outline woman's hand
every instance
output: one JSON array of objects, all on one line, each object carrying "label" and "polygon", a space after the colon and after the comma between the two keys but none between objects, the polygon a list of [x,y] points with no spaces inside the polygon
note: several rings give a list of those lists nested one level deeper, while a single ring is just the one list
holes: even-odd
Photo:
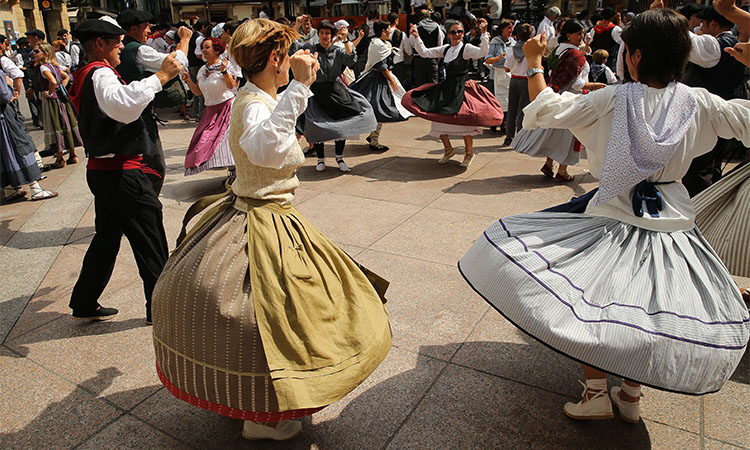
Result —
[{"label": "woman's hand", "polygon": [[541,63],[542,58],[547,48],[547,40],[546,35],[542,33],[534,37],[527,40],[523,47],[523,51],[529,62],[529,67],[532,67],[532,62],[536,62]]},{"label": "woman's hand", "polygon": [[220,70],[223,72],[227,70],[226,69],[228,65],[228,59],[223,59],[221,62],[220,66]]},{"label": "woman's hand", "polygon": [[482,34],[486,32],[487,31],[488,23],[484,18],[480,18],[478,21],[478,27],[480,31]]},{"label": "woman's hand", "polygon": [[192,80],[191,79],[188,71],[183,71],[181,74],[181,76],[182,80],[186,82],[188,85],[192,84]]},{"label": "woman's hand", "polygon": [[311,54],[309,50],[299,50],[290,57],[290,64],[294,77],[294,79],[309,87],[311,85],[315,82],[316,76],[320,66],[317,57],[317,53]]},{"label": "woman's hand", "polygon": [[649,5],[649,9],[655,9],[664,8],[665,6],[663,0],[655,0]]}]

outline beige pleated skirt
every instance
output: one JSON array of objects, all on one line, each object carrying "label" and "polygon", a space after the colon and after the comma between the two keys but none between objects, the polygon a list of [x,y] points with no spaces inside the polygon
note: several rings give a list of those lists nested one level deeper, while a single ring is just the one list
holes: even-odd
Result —
[{"label": "beige pleated skirt", "polygon": [[384,302],[374,285],[383,293],[387,283],[360,266],[308,222],[294,207],[229,196],[207,213],[168,260],[155,288],[152,305],[155,353],[160,379],[174,395],[197,406],[232,417],[260,421],[284,420],[306,415],[342,398],[367,378],[386,356],[391,346],[391,333]]}]

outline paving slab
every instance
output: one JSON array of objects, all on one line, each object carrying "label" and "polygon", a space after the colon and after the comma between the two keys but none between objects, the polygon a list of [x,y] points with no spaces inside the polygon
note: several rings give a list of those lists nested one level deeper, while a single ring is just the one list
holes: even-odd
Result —
[{"label": "paving slab", "polygon": [[366,381],[343,399],[302,420],[305,431],[301,436],[291,441],[280,443],[261,442],[251,443],[241,439],[242,421],[230,419],[192,406],[173,397],[165,390],[160,391],[133,410],[133,415],[161,430],[199,448],[258,448],[291,449],[325,448],[336,449],[352,448],[363,449],[381,449],[412,408],[426,392],[445,363],[422,355],[393,348],[386,359]]},{"label": "paving slab", "polygon": [[720,392],[704,396],[705,433],[707,437],[719,440],[750,449],[750,384],[729,381]]},{"label": "paving slab", "polygon": [[356,257],[362,264],[390,281],[390,286],[386,294],[388,300],[387,307],[393,334],[394,344],[404,349],[422,352],[429,356],[445,360],[449,360],[474,327],[489,310],[489,306],[468,287],[455,267],[407,257],[371,250],[365,250]]},{"label": "paving slab", "polygon": [[96,398],[98,391],[88,389],[93,385],[104,387],[118,374],[112,369],[101,368],[90,378],[84,381],[85,389],[72,384],[43,367],[0,346],[0,377],[2,384],[0,391],[0,402],[2,409],[0,416],[0,448],[13,449],[71,448],[83,441],[109,422],[121,414],[114,406]]},{"label": "paving slab", "polygon": [[113,423],[89,438],[78,447],[78,449],[97,450],[109,449],[116,450],[123,450],[128,449],[137,450],[149,448],[156,449],[187,449],[194,448],[158,430],[128,414],[124,414]]}]

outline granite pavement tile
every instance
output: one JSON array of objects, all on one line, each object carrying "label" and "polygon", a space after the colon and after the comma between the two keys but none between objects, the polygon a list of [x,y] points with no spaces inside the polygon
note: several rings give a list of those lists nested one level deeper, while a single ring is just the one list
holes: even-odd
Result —
[{"label": "granite pavement tile", "polygon": [[[2,409],[0,416],[0,449],[72,448],[120,414],[118,410],[106,402],[97,399],[95,394],[69,383],[38,364],[13,354],[4,347],[0,347],[0,377],[3,381],[0,391],[0,402]],[[112,369],[101,369],[86,381],[99,380],[99,385],[104,386],[118,375]]]},{"label": "granite pavement tile", "polygon": [[426,206],[461,181],[459,177],[436,178],[428,174],[405,171],[389,168],[376,168],[359,177],[355,178],[341,186],[341,191],[348,195],[419,206]]},{"label": "granite pavement tile", "polygon": [[366,249],[356,259],[369,269],[388,279],[391,283],[386,293],[388,314],[393,333],[394,344],[400,348],[422,352],[429,356],[445,360],[449,360],[485,313],[489,310],[489,306],[475,294],[465,282],[455,267],[415,259]]},{"label": "granite pavement tile", "polygon": [[427,390],[445,363],[424,356],[393,348],[385,360],[365,382],[341,400],[302,420],[304,428],[301,436],[291,441],[275,443],[269,442],[249,442],[241,438],[242,421],[229,419],[212,412],[199,409],[173,397],[164,389],[131,411],[137,417],[174,436],[199,448],[208,448],[331,449],[355,448],[362,449],[380,449]]},{"label": "granite pavement tile", "polygon": [[72,244],[85,238],[89,238],[89,243],[91,238],[95,233],[95,211],[93,199],[91,204],[79,221],[74,231],[73,231],[68,239],[66,244]]},{"label": "granite pavement tile", "polygon": [[193,448],[156,429],[129,415],[125,414],[83,443],[77,448],[88,450],[101,450],[105,449],[120,450],[131,449],[135,450],[146,449],[188,449]]},{"label": "granite pavement tile", "polygon": [[704,430],[706,437],[716,439],[746,448],[750,447],[750,385],[736,382],[730,381],[717,393],[704,396]]},{"label": "granite pavement tile", "polygon": [[642,421],[634,426],[617,419],[592,422],[575,422],[565,416],[561,410],[566,398],[555,394],[544,392],[510,381],[462,367],[449,365],[424,399],[390,443],[389,449],[410,449],[439,448],[443,449],[538,448],[560,449],[565,448],[664,448],[699,448],[699,436],[655,423]]},{"label": "granite pavement tile", "polygon": [[382,168],[395,169],[422,174],[435,179],[451,177],[468,178],[478,171],[485,165],[495,159],[497,155],[477,152],[469,168],[465,168],[459,165],[463,161],[464,149],[464,145],[456,146],[456,155],[447,163],[443,165],[437,163],[443,154],[442,145],[439,150],[427,150],[423,148],[416,148],[407,155],[389,159],[387,163],[382,165]]},{"label": "granite pavement tile", "polygon": [[418,211],[419,207],[332,193],[323,193],[299,205],[300,212],[315,226],[329,238],[334,241],[366,248],[385,235]]},{"label": "granite pavement tile", "polygon": [[[64,316],[69,316],[71,312],[69,304],[71,294],[80,272],[84,255],[84,250],[89,246],[85,244],[79,244],[83,249],[70,245],[64,247],[34,294],[17,320],[6,340],[11,340],[35,328]],[[111,278],[102,295],[105,298],[114,294],[121,289],[140,280],[136,267],[125,262],[119,257]],[[133,253],[127,248],[121,248],[120,253]]]},{"label": "granite pavement tile", "polygon": [[[490,309],[457,352],[452,362],[553,392],[575,399],[580,399],[581,387],[576,381],[583,378],[581,366],[577,363],[544,346],[514,326],[493,309]],[[482,298],[469,288],[476,302],[489,306]]]},{"label": "granite pavement tile", "polygon": [[[75,383],[80,383],[93,378],[102,367],[112,368],[122,374],[112,380],[92,384],[90,390],[109,396],[110,400],[125,409],[131,408],[162,386],[156,376],[151,327],[146,324],[143,289],[140,283],[135,283],[101,300],[102,304],[120,309],[120,313],[113,319],[102,322],[80,321],[63,317],[9,341],[5,344],[14,351],[52,370],[57,374]],[[64,364],[60,364],[61,355],[65,355]]]},{"label": "granite pavement tile", "polygon": [[454,266],[472,244],[495,219],[487,216],[454,212],[428,207],[423,209],[373,244],[370,248],[391,253],[427,260],[443,264]]},{"label": "granite pavement tile", "polygon": [[745,447],[741,447],[737,446],[724,442],[712,439],[706,438],[704,444],[704,450],[739,450],[747,448]]}]

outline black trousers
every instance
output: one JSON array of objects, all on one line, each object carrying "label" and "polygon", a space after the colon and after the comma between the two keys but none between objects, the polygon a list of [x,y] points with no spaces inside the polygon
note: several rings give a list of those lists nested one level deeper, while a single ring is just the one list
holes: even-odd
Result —
[{"label": "black trousers", "polygon": [[150,179],[140,170],[109,171],[105,170],[88,170],[87,179],[90,190],[94,194],[95,216],[95,235],[86,253],[78,280],[73,290],[69,306],[76,312],[87,313],[96,309],[99,305],[98,301],[112,274],[123,233],[130,243],[143,284],[146,301],[146,309],[150,308],[153,289],[168,257],[168,248],[162,218],[162,206],[157,197]]},{"label": "black trousers", "polygon": [[143,162],[149,167],[158,172],[160,176],[156,176],[149,174],[147,176],[152,183],[157,197],[160,193],[163,186],[166,169],[165,159],[158,129],[158,125],[154,117],[152,108],[147,108],[142,115],[146,128],[148,134],[154,145],[155,152],[150,155],[142,155]]},{"label": "black trousers", "polygon": [[415,88],[427,83],[438,83],[438,63],[436,59],[430,58],[422,58],[418,56],[415,56],[412,61],[412,75],[414,82],[413,87]]},{"label": "black trousers", "polygon": [[722,176],[722,164],[731,142],[731,140],[719,138],[714,148],[709,152],[698,157],[693,160],[687,173],[682,179],[682,183],[687,189],[691,198],[707,188],[712,184],[718,182]]}]

